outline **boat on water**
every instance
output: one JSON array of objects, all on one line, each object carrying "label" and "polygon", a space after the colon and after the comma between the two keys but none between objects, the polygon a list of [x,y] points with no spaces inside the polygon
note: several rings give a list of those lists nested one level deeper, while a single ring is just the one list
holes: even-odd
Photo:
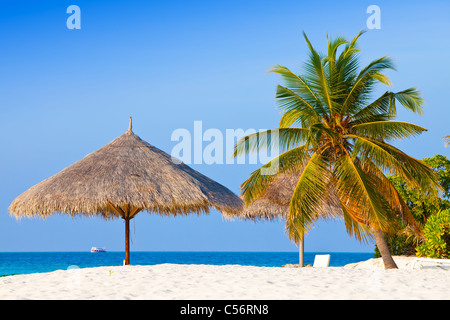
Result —
[{"label": "boat on water", "polygon": [[103,248],[92,247],[91,250],[92,253],[102,252],[106,252],[107,251]]}]

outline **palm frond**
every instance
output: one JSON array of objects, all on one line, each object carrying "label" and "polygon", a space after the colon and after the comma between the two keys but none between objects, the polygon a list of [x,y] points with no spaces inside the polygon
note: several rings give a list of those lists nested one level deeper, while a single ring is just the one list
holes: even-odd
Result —
[{"label": "palm frond", "polygon": [[365,31],[361,30],[355,38],[348,44],[347,44],[345,48],[341,53],[336,63],[336,69],[338,72],[341,82],[347,84],[349,87],[352,82],[354,78],[356,78],[359,65],[358,53],[360,52],[357,46],[357,41],[359,38]]},{"label": "palm frond", "polygon": [[304,37],[310,50],[309,55],[309,61],[305,65],[305,69],[307,73],[306,79],[312,84],[316,91],[320,93],[321,101],[327,106],[329,110],[329,114],[333,114],[333,103],[331,94],[329,86],[329,82],[325,74],[324,66],[327,61],[326,57],[321,56],[314,48],[308,38],[305,32],[303,32]]},{"label": "palm frond", "polygon": [[438,183],[437,178],[433,170],[426,164],[424,162],[409,156],[391,145],[381,141],[367,137],[352,135],[347,136],[356,139],[353,157],[359,156],[363,162],[369,159],[374,163],[382,170],[387,170],[392,174],[396,174],[406,180],[410,185],[421,189],[435,196],[441,188]]},{"label": "palm frond", "polygon": [[[241,189],[245,204],[250,204],[262,194],[274,179],[276,179],[279,174],[287,172],[299,172],[310,158],[310,154],[306,145],[304,145],[283,153],[273,159],[251,174],[249,178],[241,185]],[[269,169],[273,174],[265,174]],[[273,170],[277,171],[274,174]]]},{"label": "palm frond", "polygon": [[[268,71],[279,74],[282,78],[287,88],[288,88],[295,93],[301,96],[306,102],[307,100],[309,104],[313,104],[320,108],[321,103],[319,99],[309,83],[304,78],[300,76],[295,74],[286,67],[279,65],[275,65],[272,69]],[[324,116],[324,110],[322,109],[321,115]]]},{"label": "palm frond", "polygon": [[351,125],[353,125],[361,123],[375,121],[379,121],[373,119],[379,119],[380,115],[382,115],[384,120],[388,120],[394,118],[390,113],[390,106],[392,93],[388,91],[382,95],[371,103],[358,109],[352,107],[352,112],[348,114],[352,121]]},{"label": "palm frond", "polygon": [[392,119],[397,116],[396,105],[396,100],[400,102],[402,106],[411,111],[420,115],[424,114],[422,106],[424,102],[419,92],[414,88],[410,88],[396,93],[387,91],[381,96],[370,104],[365,106],[362,108],[355,108],[350,112],[352,120],[356,123],[362,123],[361,119],[368,118],[375,115],[383,114],[387,115],[388,119]]},{"label": "palm frond", "polygon": [[336,63],[338,62],[336,58],[338,49],[344,44],[348,44],[348,40],[342,37],[339,37],[335,39],[330,39],[327,34],[327,43],[328,55],[326,58],[328,65],[327,75],[329,79],[330,87],[331,91],[334,92],[340,91],[341,85],[342,87],[341,75],[339,71],[336,67]]},{"label": "palm frond", "polygon": [[445,147],[449,146],[450,144],[450,135],[446,136],[443,138],[445,142]]},{"label": "palm frond", "polygon": [[276,95],[276,101],[280,109],[286,112],[294,110],[300,111],[297,114],[299,118],[297,120],[303,123],[313,123],[320,120],[322,117],[321,112],[322,112],[321,108],[315,108],[313,105],[291,90],[285,87],[278,85]]},{"label": "palm frond", "polygon": [[300,146],[302,144],[307,141],[310,133],[310,129],[300,128],[279,128],[259,132],[243,137],[238,141],[234,148],[233,157],[242,156],[254,152],[271,149],[279,149],[283,151]]},{"label": "palm frond", "polygon": [[374,80],[380,81],[382,83],[386,84],[390,84],[390,82],[386,75],[381,72],[386,69],[395,69],[392,61],[389,57],[385,56],[380,58],[373,61],[360,72],[356,79],[341,108],[341,113],[346,115],[347,111],[351,113],[354,106],[354,102],[358,100],[362,94],[369,90]]},{"label": "palm frond", "polygon": [[328,57],[330,58],[330,62],[333,63],[337,62],[336,61],[337,50],[338,50],[340,46],[348,43],[348,40],[343,37],[339,37],[335,39],[330,39],[327,33],[327,41]]},{"label": "palm frond", "polygon": [[369,174],[362,169],[358,159],[354,159],[347,153],[336,161],[333,174],[337,179],[336,186],[336,190],[339,197],[344,203],[351,199],[353,207],[353,211],[357,212],[361,221],[369,223],[376,230],[387,230],[389,225],[386,213],[391,210],[390,206],[383,196],[378,192],[375,179]]},{"label": "palm frond", "polygon": [[[424,103],[423,97],[422,99],[421,94],[416,88],[410,88],[405,90],[398,92],[394,94],[394,98],[398,101],[407,109],[411,111],[420,115],[423,115],[423,109],[422,107]],[[392,114],[396,114],[395,112]]]},{"label": "palm frond", "polygon": [[[295,109],[284,112],[280,120],[279,125],[280,128],[288,128],[294,125],[300,126],[303,127],[304,121],[302,121],[303,117],[302,118],[303,114],[300,110]],[[305,126],[307,126],[306,123]]]},{"label": "palm frond", "polygon": [[353,209],[352,203],[353,199],[346,198],[344,201],[340,199],[341,210],[342,210],[347,233],[354,236],[358,240],[362,242],[367,243],[370,238],[372,238],[372,234],[370,228],[370,224],[366,221],[361,218],[357,205]]},{"label": "palm frond", "polygon": [[[375,177],[378,182],[378,190],[383,190],[383,194],[393,210],[393,213],[401,218],[416,234],[420,234],[420,229],[417,224],[408,206],[405,201],[399,193],[395,186],[390,179],[388,179],[384,173],[369,159],[364,162],[362,167],[364,171],[368,172]],[[396,219],[389,219],[392,221],[396,221]]]},{"label": "palm frond", "polygon": [[303,170],[293,194],[290,204],[290,210],[286,222],[286,231],[290,239],[297,243],[302,240],[304,235],[312,225],[314,220],[318,217],[321,211],[321,205],[327,196],[328,187],[330,180],[330,173],[324,158],[321,154],[316,152],[309,159]]},{"label": "palm frond", "polygon": [[424,128],[417,125],[406,122],[398,121],[385,121],[377,121],[367,122],[355,125],[351,127],[352,132],[358,135],[366,136],[371,138],[380,140],[384,141],[388,141],[394,139],[401,139],[416,136],[428,130]]}]

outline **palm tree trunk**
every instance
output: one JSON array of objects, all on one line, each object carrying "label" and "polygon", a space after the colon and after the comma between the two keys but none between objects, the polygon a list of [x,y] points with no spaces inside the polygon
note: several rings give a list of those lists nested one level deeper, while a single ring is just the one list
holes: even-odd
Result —
[{"label": "palm tree trunk", "polygon": [[385,269],[398,269],[398,267],[395,262],[391,255],[383,234],[381,231],[373,231],[374,236],[376,243],[377,246],[383,260],[385,267]]},{"label": "palm tree trunk", "polygon": [[302,240],[300,240],[299,245],[299,267],[304,267],[304,239]]}]

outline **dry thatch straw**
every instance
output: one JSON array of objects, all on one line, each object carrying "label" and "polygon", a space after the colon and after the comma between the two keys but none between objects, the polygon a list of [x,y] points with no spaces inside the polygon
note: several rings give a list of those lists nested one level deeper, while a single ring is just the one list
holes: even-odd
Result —
[{"label": "dry thatch straw", "polygon": [[[173,215],[193,213],[208,213],[211,206],[228,217],[239,215],[244,205],[243,201],[227,188],[183,164],[175,161],[166,153],[142,140],[132,132],[130,117],[130,127],[128,131],[108,144],[53,176],[32,187],[14,200],[9,208],[10,214],[16,217],[46,217],[55,213],[90,216],[98,215],[106,219],[121,217],[128,223],[140,211],[154,212],[163,215]],[[126,241],[130,238],[126,234]]]},{"label": "dry thatch straw", "polygon": [[[254,202],[246,206],[239,218],[244,219],[250,219],[255,221],[260,220],[272,220],[278,218],[284,219],[289,215],[290,202],[294,191],[300,177],[301,172],[295,173],[284,173],[270,184],[262,195],[257,198]],[[328,193],[328,196],[321,207],[321,212],[317,213],[317,218],[333,218],[342,217],[342,211],[337,196],[331,188]]]}]

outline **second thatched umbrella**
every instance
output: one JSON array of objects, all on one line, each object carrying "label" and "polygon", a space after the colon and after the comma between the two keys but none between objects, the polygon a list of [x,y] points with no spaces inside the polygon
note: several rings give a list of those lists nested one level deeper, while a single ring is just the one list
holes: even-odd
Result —
[{"label": "second thatched umbrella", "polygon": [[46,217],[55,213],[90,216],[99,215],[106,219],[121,217],[125,222],[125,263],[130,264],[129,247],[129,222],[141,211],[154,212],[163,215],[173,215],[195,213],[208,213],[211,206],[229,217],[240,214],[244,203],[235,194],[225,187],[194,170],[182,163],[174,162],[170,155],[142,140],[132,132],[131,119],[128,131],[100,149],[94,152],[55,175],[34,186],[15,199],[9,207],[10,214],[19,217],[28,217],[35,216]]},{"label": "second thatched umbrella", "polygon": [[[242,219],[246,219],[255,221],[262,220],[286,219],[289,213],[291,199],[296,186],[300,177],[300,172],[295,173],[284,173],[270,184],[262,195],[246,207],[240,217]],[[336,195],[331,189],[324,203],[323,202],[321,213],[318,213],[316,218],[333,218],[342,217],[342,211]],[[298,243],[299,249],[299,265],[304,266],[304,242],[303,240]]]}]

